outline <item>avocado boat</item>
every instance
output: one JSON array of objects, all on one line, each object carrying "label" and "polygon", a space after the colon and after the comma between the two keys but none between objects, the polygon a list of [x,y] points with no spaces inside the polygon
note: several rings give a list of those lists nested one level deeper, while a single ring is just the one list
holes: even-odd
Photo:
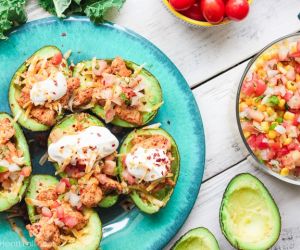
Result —
[{"label": "avocado boat", "polygon": [[11,81],[9,91],[9,103],[13,115],[23,127],[31,131],[46,131],[60,119],[63,113],[65,104],[60,102],[67,102],[67,93],[65,94],[67,82],[66,84],[67,79],[70,75],[66,59],[64,59],[60,50],[54,46],[45,46],[38,50],[18,68]]},{"label": "avocado boat", "polygon": [[185,234],[175,243],[171,249],[172,250],[199,250],[197,249],[204,250],[220,250],[218,243],[216,239],[212,233],[206,228],[202,227],[198,227],[200,228],[196,228],[192,229]]},{"label": "avocado boat", "polygon": [[19,202],[20,202],[25,192],[29,182],[29,177],[31,173],[31,163],[29,149],[23,132],[19,126],[8,114],[4,113],[0,113],[0,212],[8,209]]},{"label": "avocado boat", "polygon": [[133,201],[140,210],[146,213],[151,214],[158,212],[163,207],[167,204],[172,194],[179,174],[180,162],[180,158],[178,148],[174,139],[164,130],[160,128],[141,128],[133,131],[127,135],[120,147],[118,162],[119,178],[128,186],[128,190]]},{"label": "avocado boat", "polygon": [[86,91],[90,96],[89,104],[84,106],[82,105],[76,108],[86,109],[90,107],[92,112],[109,123],[122,127],[140,127],[150,122],[156,115],[159,108],[162,104],[162,91],[159,82],[150,72],[131,61],[125,61],[118,57],[112,60],[98,60],[94,59],[89,61],[82,61],[76,65],[73,72],[73,76],[80,79],[81,86],[78,91]]},{"label": "avocado boat", "polygon": [[254,176],[248,173],[244,173],[236,176],[230,181],[225,191],[220,208],[220,224],[223,234],[235,249],[254,250],[270,249],[275,244],[279,237],[281,229],[281,219],[279,210],[274,200],[269,192],[260,180]]},{"label": "avocado boat", "polygon": [[[117,201],[121,190],[121,186],[117,179],[117,168],[114,153],[106,157],[97,160],[90,170],[91,171],[86,172],[86,166],[77,162],[81,160],[79,156],[76,163],[66,165],[63,170],[61,169],[62,165],[52,159],[54,166],[61,177],[70,179],[68,180],[85,189],[90,188],[86,185],[85,180],[93,180],[98,183],[97,190],[98,193],[102,193],[102,197],[98,205],[101,207],[105,208],[113,206]],[[61,139],[74,135],[79,134],[87,129],[94,127],[100,127],[108,131],[100,120],[94,116],[87,113],[77,113],[66,116],[52,129],[48,139],[49,155],[51,161],[51,144],[57,142]],[[113,151],[116,152],[117,145],[117,141]],[[86,146],[91,149],[95,146],[87,145]],[[99,137],[100,142],[105,138]],[[89,207],[95,205],[84,204]],[[111,167],[107,170],[107,164]],[[109,187],[106,185],[109,181]],[[96,137],[99,136],[97,131]],[[96,196],[94,196],[95,200]]]},{"label": "avocado boat", "polygon": [[34,175],[31,180],[25,199],[27,205],[29,217],[31,224],[27,225],[26,227],[31,235],[35,236],[36,244],[42,249],[76,250],[86,249],[87,250],[94,250],[98,249],[102,235],[102,225],[97,213],[91,209],[84,208],[82,211],[74,208],[68,203],[64,199],[65,194],[58,195],[56,192],[56,188],[59,182],[55,177],[47,175]]}]

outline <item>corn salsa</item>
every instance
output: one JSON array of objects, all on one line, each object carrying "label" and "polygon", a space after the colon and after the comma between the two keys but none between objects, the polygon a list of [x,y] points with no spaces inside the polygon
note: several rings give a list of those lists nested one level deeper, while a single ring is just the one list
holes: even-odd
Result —
[{"label": "corn salsa", "polygon": [[253,152],[260,162],[274,171],[284,176],[300,176],[300,39],[298,35],[298,39],[286,39],[273,45],[260,55],[251,67],[242,83],[239,100],[239,117],[244,136]]}]

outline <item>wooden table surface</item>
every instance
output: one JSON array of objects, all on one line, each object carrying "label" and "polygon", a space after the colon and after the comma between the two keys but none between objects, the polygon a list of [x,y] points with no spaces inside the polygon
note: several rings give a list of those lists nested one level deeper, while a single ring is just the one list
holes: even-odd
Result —
[{"label": "wooden table surface", "polygon": [[[140,34],[152,42],[164,52],[176,65],[188,81],[199,106],[204,124],[206,140],[206,161],[205,172],[198,198],[192,211],[182,228],[166,248],[167,249],[183,234],[191,228],[202,226],[209,228],[214,234],[219,242],[221,249],[232,249],[222,234],[219,225],[218,213],[223,193],[230,179],[237,174],[243,172],[249,172],[259,177],[271,192],[281,212],[282,220],[282,232],[279,241],[272,249],[281,250],[300,250],[300,187],[289,185],[263,173],[255,168],[248,159],[249,155],[239,136],[235,118],[235,102],[237,86],[248,61],[268,43],[280,37],[300,30],[300,22],[297,16],[300,12],[300,0],[254,0],[249,16],[242,22],[211,28],[193,28],[175,19],[163,6],[161,0],[127,0],[120,13],[110,20],[131,29]],[[27,7],[29,15],[29,20],[39,19],[50,15],[39,7],[36,0],[30,0]]]}]

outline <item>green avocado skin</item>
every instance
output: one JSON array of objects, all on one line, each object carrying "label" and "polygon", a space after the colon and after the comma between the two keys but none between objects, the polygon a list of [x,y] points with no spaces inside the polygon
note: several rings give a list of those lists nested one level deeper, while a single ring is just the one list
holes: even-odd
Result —
[{"label": "green avocado skin", "polygon": [[[220,208],[219,219],[221,229],[223,234],[228,241],[233,247],[237,249],[250,250],[261,250],[270,249],[277,241],[280,235],[281,229],[281,218],[279,210],[277,205],[267,188],[264,185],[258,178],[249,173],[242,173],[235,176],[229,183],[224,193]],[[264,210],[264,213],[269,213],[272,219],[270,220],[272,224],[273,228],[272,234],[268,236],[260,242],[258,241],[252,243],[247,238],[247,242],[245,242],[237,238],[239,237],[230,229],[234,227],[231,226],[229,221],[230,215],[228,214],[233,206],[230,200],[233,194],[237,194],[242,192],[245,190],[254,190],[258,197],[261,205],[261,200],[264,200],[264,203],[268,205],[268,209]],[[240,195],[245,199],[248,198],[244,195]],[[256,199],[252,198],[251,202]],[[236,212],[238,208],[235,206]]]},{"label": "green avocado skin", "polygon": [[[20,92],[15,86],[14,82],[17,76],[17,73],[21,73],[25,71],[26,69],[25,61],[18,69],[12,78],[10,84],[8,96],[10,108],[12,113],[14,117],[18,116],[18,123],[23,127],[29,130],[30,131],[46,131],[50,129],[50,127],[40,123],[35,120],[25,116],[25,110],[20,107],[16,99],[16,95]],[[44,56],[52,56],[56,54],[61,52],[57,47],[53,46],[44,46],[35,52],[28,60],[33,57],[38,55],[39,56],[43,57]],[[60,117],[56,118],[59,120]],[[67,68],[69,66],[66,66],[66,70]]]},{"label": "green avocado skin", "polygon": [[[0,119],[7,118],[11,121],[15,130],[15,137],[17,146],[23,153],[25,162],[25,166],[30,166],[31,168],[31,162],[29,150],[27,142],[22,130],[19,125],[15,122],[13,120],[8,114],[4,113],[0,113]],[[23,197],[29,183],[30,177],[26,177],[28,178],[25,178],[22,186],[19,193],[17,195],[11,194],[6,194],[2,192],[0,194],[0,212],[10,209],[13,206],[21,201],[22,197]]]},{"label": "green avocado skin", "polygon": [[[157,79],[147,70],[143,68],[139,74],[140,77],[142,77],[149,87],[145,89],[145,94],[148,98],[147,97],[148,103],[148,107],[150,108],[162,103],[162,90],[160,85]],[[131,128],[142,126],[150,122],[157,114],[157,110],[150,112],[143,112],[143,124],[139,125],[133,124],[121,119],[117,117],[111,122],[114,125],[122,127]],[[82,61],[75,66],[73,73],[73,77],[78,77],[84,82],[83,78],[78,71],[79,71],[79,64],[83,64],[87,67],[91,67],[93,61]],[[103,108],[99,105],[97,105],[91,109],[94,114],[103,119],[105,116]],[[136,70],[140,68],[140,66],[133,62],[129,61],[125,61],[127,67],[132,70]],[[110,63],[113,59],[106,59],[104,60]]]},{"label": "green avocado skin", "polygon": [[[155,135],[159,134],[167,138],[171,141],[172,149],[171,147],[171,152],[174,159],[171,166],[174,177],[173,176],[173,180],[176,184],[180,169],[180,157],[178,147],[175,141],[171,135],[161,128],[151,129],[141,129],[137,129],[129,133],[121,144],[119,152],[121,155],[125,155],[130,152],[132,146],[130,142],[134,139],[135,135]],[[157,213],[160,209],[160,207],[156,205],[147,203],[142,200],[138,191],[133,191],[130,195],[132,200],[139,209],[143,212],[148,214],[152,214]],[[158,198],[162,201],[166,204],[169,200],[175,188],[168,190],[164,190],[165,192]],[[125,166],[123,165],[121,157],[119,157],[118,162],[118,167],[119,177],[122,181],[122,173]]]},{"label": "green avocado skin", "polygon": [[192,229],[185,234],[172,246],[171,250],[220,250],[218,243],[216,239],[212,233],[206,228],[202,227],[198,227],[200,228],[196,228]]},{"label": "green avocado skin", "polygon": [[[104,125],[98,118],[94,116],[87,113],[75,113],[64,117],[61,121],[54,126],[51,131],[50,134],[55,132],[56,129],[60,129],[66,131],[67,131],[74,123],[75,125],[78,121],[77,117],[83,114],[84,116],[84,120],[83,118],[82,123],[84,127],[95,126],[99,126],[103,127]],[[111,194],[113,195],[109,195],[102,200],[99,204],[99,207],[106,208],[108,208],[114,205],[118,200],[119,195],[117,194]],[[66,173],[63,172],[59,174],[62,177],[67,177]],[[58,169],[58,165],[57,163],[53,163],[54,166],[57,171]],[[49,135],[48,144],[48,148],[51,143],[50,137]]]},{"label": "green avocado skin", "polygon": [[[73,243],[58,247],[59,250],[83,250],[81,249],[90,250],[94,250],[98,249],[102,236],[102,225],[100,219],[98,215],[94,210],[90,209],[85,209],[82,213],[89,218],[89,222],[86,226],[87,233],[79,239]],[[26,198],[34,199],[37,197],[39,188],[55,187],[58,181],[55,177],[48,175],[35,175],[31,177],[31,181],[26,194]],[[27,207],[30,221],[32,223],[36,222],[35,215],[35,208],[32,206],[27,204]]]}]

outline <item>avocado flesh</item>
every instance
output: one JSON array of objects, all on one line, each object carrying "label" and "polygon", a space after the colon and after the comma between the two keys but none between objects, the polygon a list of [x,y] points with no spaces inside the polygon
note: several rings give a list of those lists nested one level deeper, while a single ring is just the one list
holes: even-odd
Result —
[{"label": "avocado flesh", "polygon": [[[128,154],[131,150],[132,146],[131,142],[136,135],[155,135],[159,134],[169,139],[172,145],[171,152],[174,159],[171,166],[173,176],[172,180],[176,183],[179,174],[180,164],[180,158],[178,148],[174,139],[164,129],[159,128],[157,129],[139,129],[135,130],[128,134],[120,147],[119,154],[124,155]],[[157,206],[157,205],[146,202],[141,198],[138,191],[133,191],[130,195],[133,201],[140,210],[146,213],[151,214],[155,213],[159,211],[161,207]],[[160,191],[157,198],[167,204],[174,190],[174,188],[167,187]],[[119,179],[123,180],[122,174],[124,168],[126,167],[123,165],[121,157],[119,157],[118,162]]]},{"label": "avocado flesh", "polygon": [[281,229],[281,220],[278,208],[272,197],[260,180],[250,174],[245,173],[237,176],[230,181],[224,194],[220,210],[220,222],[223,234],[233,246],[239,249],[252,250],[269,249],[275,244],[279,237]]},{"label": "avocado flesh", "polygon": [[[17,97],[19,97],[21,93],[21,90],[17,87],[16,87],[14,83],[17,76],[17,73],[22,73],[26,71],[27,70],[26,66],[26,62],[24,62],[18,69],[12,78],[9,89],[9,102],[11,111],[14,117],[19,116],[18,121],[19,124],[23,127],[31,131],[46,131],[50,129],[50,127],[38,122],[36,120],[26,116],[25,114],[25,110],[20,107],[17,101]],[[53,46],[45,46],[40,49],[33,54],[28,60],[35,56],[44,57],[50,57],[56,54],[61,52],[57,47]],[[69,66],[66,66],[66,70],[67,68]],[[59,117],[56,118],[59,119]]]},{"label": "avocado flesh", "polygon": [[[89,217],[89,221],[85,228],[86,233],[74,242],[74,243],[63,246],[58,247],[59,250],[79,250],[83,249],[90,250],[94,250],[98,249],[102,235],[102,225],[98,215],[94,210],[90,209],[85,209],[83,212],[85,216]],[[26,194],[26,198],[36,199],[38,192],[39,187],[45,188],[46,187],[52,187],[57,185],[58,181],[55,177],[47,175],[34,175],[31,180],[28,190]],[[36,222],[35,215],[35,208],[31,205],[27,205],[30,222],[32,223]]]},{"label": "avocado flesh", "polygon": [[[8,118],[12,123],[15,130],[15,134],[14,136],[16,143],[17,148],[23,152],[23,154],[25,165],[23,166],[30,166],[31,168],[31,163],[29,150],[27,142],[22,130],[19,125],[15,122],[13,120],[8,114],[4,113],[0,113],[0,120],[4,118]],[[29,177],[28,177],[24,179],[23,184],[18,194],[10,193],[2,191],[0,193],[0,212],[7,210],[16,204],[20,202],[25,192],[29,182]]]},{"label": "avocado flesh", "polygon": [[[156,106],[162,103],[162,92],[161,87],[158,81],[150,72],[143,68],[139,74],[139,76],[143,79],[142,81],[146,84],[145,93],[147,103],[146,107],[150,109],[150,110],[155,109],[154,111],[150,112],[143,112],[142,116],[143,122],[141,125],[134,124],[121,119],[117,115],[111,123],[118,126],[123,127],[127,127],[129,128],[142,126],[150,122],[157,114],[157,110]],[[76,65],[73,72],[73,76],[80,78],[82,84],[81,88],[85,88],[84,84],[86,80],[85,77],[80,74],[79,69],[79,64],[84,64],[88,68],[92,68],[92,61],[83,61]],[[90,110],[99,117],[103,119],[105,118],[105,114],[102,106],[96,105]],[[130,61],[125,61],[127,67],[133,71],[139,69],[140,66]],[[105,60],[110,63],[113,60]]]},{"label": "avocado flesh", "polygon": [[[91,126],[99,126],[103,127],[104,125],[99,119],[94,116],[87,113],[75,113],[67,116],[61,120],[58,124],[55,125],[51,131],[50,135],[56,131],[58,129],[65,131],[66,131],[66,134],[73,125],[78,123],[79,115],[84,114],[84,118],[81,122],[81,123],[85,129]],[[99,204],[100,207],[107,208],[112,206],[117,202],[119,195],[117,194],[111,194],[113,195],[109,195],[102,200]],[[53,164],[56,170],[59,170],[59,166],[55,161]],[[63,172],[58,174],[62,177],[67,177],[66,173]],[[48,146],[52,143],[49,136],[48,142]]]},{"label": "avocado flesh", "polygon": [[212,233],[207,229],[206,228],[200,227],[201,228],[196,228],[189,231],[184,235],[176,242],[172,248],[172,250],[218,250],[220,249],[217,241]]}]

